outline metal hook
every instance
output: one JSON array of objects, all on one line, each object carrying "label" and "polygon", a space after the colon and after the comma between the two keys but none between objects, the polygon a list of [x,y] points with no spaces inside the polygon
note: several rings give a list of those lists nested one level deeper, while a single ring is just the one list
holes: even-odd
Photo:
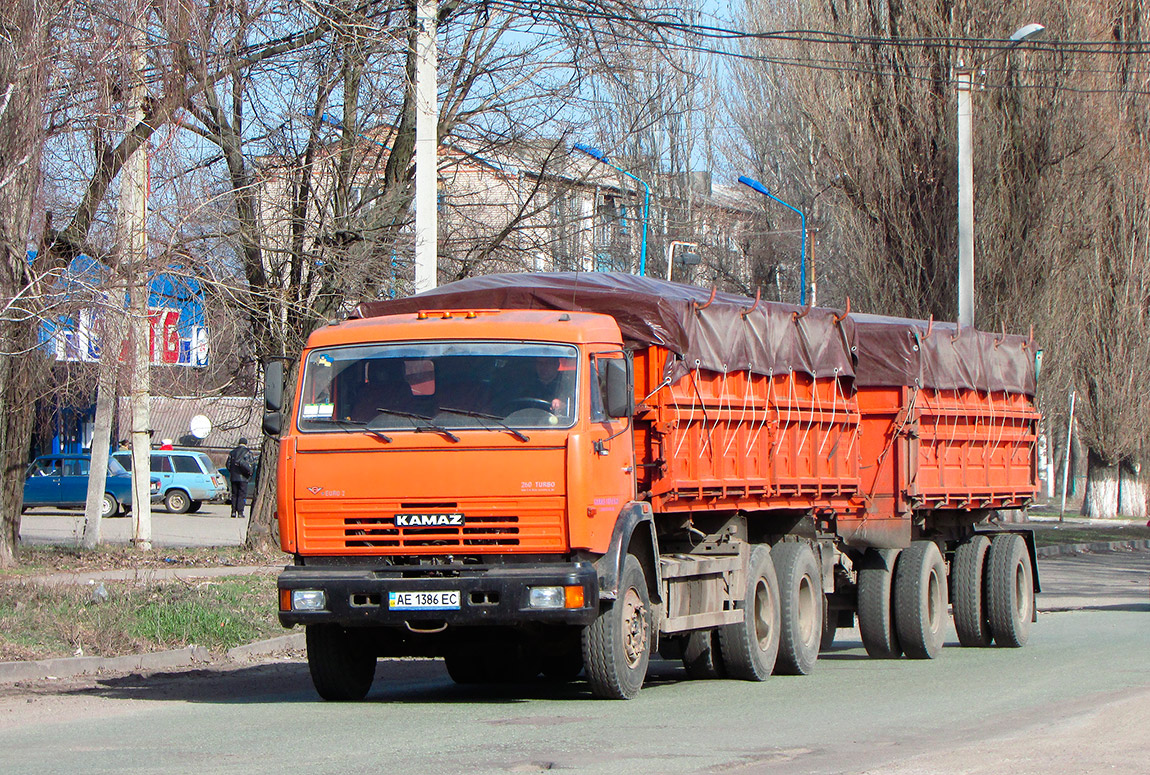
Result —
[{"label": "metal hook", "polygon": [[834,315],[833,320],[835,324],[840,324],[850,313],[851,307],[849,294],[846,298],[845,310],[842,315]]},{"label": "metal hook", "polygon": [[933,326],[933,313],[928,318],[928,322],[925,334],[924,333],[923,339],[929,338],[931,334]]},{"label": "metal hook", "polygon": [[950,338],[952,343],[957,341],[960,335],[962,330],[960,321],[956,321],[956,328],[954,336]]},{"label": "metal hook", "polygon": [[801,312],[793,313],[793,321],[795,322],[809,314],[813,307],[813,305],[808,305],[803,308]]},{"label": "metal hook", "polygon": [[741,316],[745,319],[750,314],[756,310],[760,303],[761,299],[761,287],[756,288],[756,295],[754,304],[749,308],[741,311]]},{"label": "metal hook", "polygon": [[710,306],[713,302],[717,293],[717,287],[713,287],[711,291],[710,296],[707,302],[701,305],[697,302],[693,302],[694,309],[696,313]]}]

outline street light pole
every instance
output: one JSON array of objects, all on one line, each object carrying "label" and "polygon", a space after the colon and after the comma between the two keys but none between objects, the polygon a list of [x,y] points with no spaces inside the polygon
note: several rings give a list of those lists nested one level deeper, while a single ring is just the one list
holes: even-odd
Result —
[{"label": "street light pole", "polygon": [[437,130],[438,110],[437,97],[436,4],[431,0],[420,0],[417,4],[417,18],[415,87],[416,130],[415,151],[415,257],[414,290],[418,293],[435,288],[437,284],[437,240],[438,236],[437,209]]},{"label": "street light pole", "polygon": [[604,152],[598,149],[582,143],[574,143],[573,148],[586,154],[632,179],[643,186],[645,193],[642,220],[643,224],[639,268],[639,275],[645,277],[647,237],[650,191],[648,184],[629,172],[611,163]]},{"label": "street light pole", "polygon": [[974,326],[974,253],[972,105],[971,92],[973,71],[966,69],[956,71],[957,103],[958,181],[958,320],[960,327]]},{"label": "street light pole", "polygon": [[739,176],[738,181],[798,214],[801,220],[800,274],[800,305],[805,307],[807,282],[806,271],[806,255],[807,233],[805,213],[774,195],[760,182],[747,176]]},{"label": "street light pole", "polygon": [[[958,190],[958,321],[960,328],[974,326],[974,240],[973,143],[972,100],[973,72],[981,65],[974,65],[966,69],[960,61],[955,73],[957,104],[957,130],[958,152],[957,158]],[[1045,30],[1044,25],[1032,23],[1021,27],[1012,34],[1008,45],[983,62],[982,66],[1013,49],[1024,41],[1041,35]]]}]

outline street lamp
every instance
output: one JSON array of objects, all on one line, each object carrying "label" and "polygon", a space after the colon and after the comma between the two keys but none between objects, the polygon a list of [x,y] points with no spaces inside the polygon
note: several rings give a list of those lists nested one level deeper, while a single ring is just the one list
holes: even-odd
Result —
[{"label": "street lamp", "polygon": [[1010,37],[1010,44],[982,62],[965,69],[960,61],[956,74],[958,157],[958,233],[959,262],[958,281],[958,322],[960,327],[974,326],[974,235],[972,105],[971,92],[973,71],[1011,50],[1024,41],[1041,35],[1045,30],[1044,25],[1031,23],[1019,28]]},{"label": "street lamp", "polygon": [[806,272],[806,252],[807,234],[805,213],[775,196],[760,182],[747,176],[739,176],[738,181],[798,214],[801,220],[800,272],[800,306],[806,306],[806,287],[807,283]]},{"label": "street lamp", "polygon": [[647,183],[623,169],[611,163],[604,152],[598,149],[582,143],[574,143],[573,148],[586,154],[634,180],[643,186],[645,193],[642,219],[643,223],[639,269],[639,275],[644,277],[646,262],[647,229],[649,208],[650,190]]},{"label": "street lamp", "polygon": [[[672,278],[672,270],[676,247],[681,247],[698,249],[698,243],[676,240],[668,245],[666,250],[667,268],[666,278],[669,282]],[[688,252],[683,254],[681,261],[685,265],[694,265],[699,263],[699,256],[695,253]]]}]

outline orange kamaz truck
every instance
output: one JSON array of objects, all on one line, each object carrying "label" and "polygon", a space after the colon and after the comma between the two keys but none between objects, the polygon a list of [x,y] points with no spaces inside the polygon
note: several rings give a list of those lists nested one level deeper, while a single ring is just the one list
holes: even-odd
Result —
[{"label": "orange kamaz truck", "polygon": [[619,273],[502,274],[466,280],[406,299],[361,305],[357,317],[317,330],[306,343],[292,395],[285,395],[282,367],[267,369],[265,430],[280,437],[277,508],[282,547],[295,558],[278,579],[281,623],[305,626],[310,673],[322,698],[361,699],[371,688],[379,656],[440,656],[458,683],[585,677],[595,697],[630,698],[641,689],[651,654],[682,659],[689,676],[764,680],[773,673],[807,674],[840,627],[857,626],[871,656],[933,658],[941,648],[950,608],[963,646],[1022,646],[1029,634],[1038,582],[1032,534],[995,525],[998,510],[1024,508],[1037,493],[1034,347],[1030,339],[941,324],[779,304]]}]

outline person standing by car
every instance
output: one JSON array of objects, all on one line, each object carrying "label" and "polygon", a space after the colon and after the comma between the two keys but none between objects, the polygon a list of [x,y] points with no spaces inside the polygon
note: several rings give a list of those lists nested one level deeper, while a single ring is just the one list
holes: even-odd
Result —
[{"label": "person standing by car", "polygon": [[225,466],[229,474],[231,486],[231,518],[243,518],[248,484],[253,472],[255,465],[253,454],[247,447],[247,438],[240,438],[237,446],[229,453]]}]

